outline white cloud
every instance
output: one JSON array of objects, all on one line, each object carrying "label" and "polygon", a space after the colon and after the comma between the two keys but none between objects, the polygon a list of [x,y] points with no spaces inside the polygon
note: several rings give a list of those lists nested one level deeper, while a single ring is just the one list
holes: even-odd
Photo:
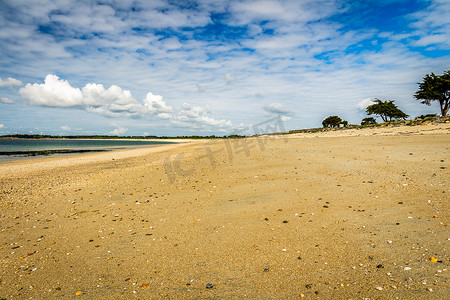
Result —
[{"label": "white cloud", "polygon": [[292,112],[287,109],[280,103],[273,103],[263,107],[263,108],[266,112],[275,114],[284,115],[286,116],[292,114]]},{"label": "white cloud", "polygon": [[128,130],[129,129],[119,126],[117,126],[117,128],[109,132],[110,135],[120,136],[125,134]]},{"label": "white cloud", "polygon": [[15,101],[11,99],[6,97],[0,97],[0,103],[7,104],[13,104],[14,102]]},{"label": "white cloud", "polygon": [[72,5],[64,9],[64,7],[60,13],[50,13],[49,16],[52,21],[62,24],[71,30],[81,32],[90,31],[100,33],[108,33],[117,30],[123,30],[126,25],[119,17],[115,16],[116,12],[110,5]]},{"label": "white cloud", "polygon": [[182,106],[178,113],[172,116],[171,121],[174,124],[182,127],[202,129],[227,128],[232,128],[232,122],[228,120],[217,120],[207,115],[211,113],[209,106],[200,107],[198,106],[192,106],[184,102]]},{"label": "white cloud", "polygon": [[359,101],[357,105],[358,109],[361,109],[359,110],[365,111],[368,106],[373,104],[376,102],[373,102],[371,98],[366,98],[366,99]]},{"label": "white cloud", "polygon": [[[188,9],[190,8],[185,9],[175,6],[170,5],[165,1],[156,1],[157,5],[150,4],[150,6],[143,2],[140,3],[142,10],[138,11],[134,14],[132,19],[128,20],[134,25],[139,24],[139,25],[146,24],[147,27],[159,29],[164,28],[195,27],[204,26],[212,22],[208,11],[202,10]],[[152,0],[147,2],[153,2]]]},{"label": "white cloud", "polygon": [[114,84],[107,89],[106,90],[102,84],[91,83],[82,88],[83,98],[83,105],[90,111],[96,112],[108,116],[115,117],[124,116],[128,117],[133,116],[141,116],[144,112],[143,106],[132,96],[130,91],[122,89]]},{"label": "white cloud", "polygon": [[173,116],[171,114],[167,113],[160,113],[156,115],[159,116],[157,117],[164,120],[169,119]]},{"label": "white cloud", "polygon": [[64,125],[60,127],[62,130],[66,131],[70,131],[71,129],[69,126],[65,125]]},{"label": "white cloud", "polygon": [[172,107],[166,105],[161,96],[148,93],[145,99],[143,105],[136,100],[128,90],[122,90],[118,85],[113,85],[106,89],[102,84],[88,83],[81,89],[72,87],[68,81],[60,79],[57,75],[48,74],[45,79],[44,84],[28,84],[19,91],[22,97],[29,100],[32,105],[55,107],[78,107],[107,116],[114,117],[124,116],[125,117],[141,117],[146,114],[155,115],[159,113],[167,113],[173,111]]},{"label": "white cloud", "polygon": [[416,46],[420,46],[424,47],[432,45],[438,49],[443,49],[447,50],[450,46],[450,24],[444,16],[450,14],[450,2],[446,0],[432,0],[428,1],[429,5],[426,9],[412,14],[408,17],[416,21],[410,24],[411,28],[416,28],[414,35],[419,38],[413,43]]},{"label": "white cloud", "polygon": [[21,81],[10,77],[5,80],[2,80],[0,77],[0,87],[19,87],[23,86],[23,85],[22,81]]},{"label": "white cloud", "polygon": [[421,38],[414,43],[417,46],[426,46],[438,44],[448,44],[450,47],[450,43],[448,42],[449,38],[449,35],[447,34],[435,34],[431,35],[428,35]]},{"label": "white cloud", "polygon": [[0,129],[4,128],[4,124],[0,124]]},{"label": "white cloud", "polygon": [[[174,112],[172,107],[167,105],[163,99],[163,97],[159,95],[155,95],[150,92],[148,92],[144,101],[144,106],[146,110],[146,112],[152,115],[159,114],[160,114],[164,116],[168,113]],[[167,113],[164,115],[162,113]]]},{"label": "white cloud", "polygon": [[72,87],[67,80],[62,80],[56,75],[48,74],[45,79],[44,84],[31,84],[29,83],[24,87],[19,90],[22,97],[29,100],[32,105],[48,106],[53,107],[70,107],[83,106],[83,95],[80,89]]},{"label": "white cloud", "polygon": [[337,9],[336,1],[309,1],[287,0],[283,1],[273,0],[260,0],[256,1],[250,0],[246,0],[242,1],[233,1],[230,5],[230,9],[233,14],[233,23],[238,24],[246,24],[261,21],[294,22],[300,22],[304,23],[316,20],[322,17],[326,17]]},{"label": "white cloud", "polygon": [[[125,117],[142,118],[146,116],[154,116],[162,120],[169,120],[175,124],[183,123],[184,127],[197,127],[201,126],[220,127],[231,127],[232,123],[228,120],[217,120],[209,116],[211,112],[210,108],[207,104],[203,107],[197,106],[192,107],[185,102],[177,113],[172,106],[165,102],[162,96],[148,92],[142,103],[138,102],[132,95],[130,91],[121,89],[119,86],[113,85],[106,89],[102,84],[88,83],[81,89],[72,87],[68,81],[60,79],[58,76],[49,74],[45,79],[44,84],[28,84],[19,91],[23,98],[30,100],[31,105],[45,106],[49,107],[80,108],[109,117]],[[111,134],[118,135],[125,133],[124,128],[120,127],[111,132]],[[61,129],[66,130],[71,130],[68,126],[62,126]]]}]

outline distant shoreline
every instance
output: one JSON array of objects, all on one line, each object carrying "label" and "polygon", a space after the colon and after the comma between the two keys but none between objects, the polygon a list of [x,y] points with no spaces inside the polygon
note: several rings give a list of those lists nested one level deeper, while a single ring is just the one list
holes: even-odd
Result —
[{"label": "distant shoreline", "polygon": [[10,156],[14,155],[35,156],[45,156],[53,154],[64,154],[77,153],[98,152],[113,151],[110,149],[55,149],[53,150],[37,150],[15,151],[0,151],[0,155]]},{"label": "distant shoreline", "polygon": [[101,140],[95,139],[51,139],[47,138],[39,139],[31,139],[20,138],[16,139],[4,139],[0,140],[0,160],[3,161],[18,160],[32,157],[60,155],[65,154],[80,154],[111,151],[145,147],[151,147],[177,143],[174,141],[164,141],[142,140],[118,139]]},{"label": "distant shoreline", "polygon": [[96,135],[70,135],[66,136],[38,134],[17,134],[1,135],[0,139],[15,139],[19,140],[24,139],[36,139],[59,140],[127,140],[154,141],[169,140],[171,142],[190,140],[217,139],[243,138],[268,135],[286,135],[312,133],[317,133],[333,131],[341,131],[367,129],[401,127],[413,127],[433,124],[435,125],[449,123],[450,121],[450,116],[444,117],[429,117],[421,119],[407,120],[395,120],[388,122],[384,122],[376,124],[366,125],[362,125],[350,124],[344,127],[324,127],[297,129],[279,132],[270,132],[247,136],[243,135],[233,134],[222,136],[211,135],[207,136],[122,136]]}]

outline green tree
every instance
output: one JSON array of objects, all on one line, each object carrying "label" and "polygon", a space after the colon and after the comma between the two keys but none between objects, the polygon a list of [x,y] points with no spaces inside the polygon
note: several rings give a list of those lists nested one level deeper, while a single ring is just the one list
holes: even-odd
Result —
[{"label": "green tree", "polygon": [[423,100],[420,102],[427,105],[431,105],[431,101],[439,101],[442,116],[445,117],[450,107],[450,70],[448,70],[442,75],[435,75],[434,73],[428,74],[423,78],[423,82],[419,83],[419,88],[414,96],[418,100]]},{"label": "green tree", "polygon": [[342,119],[337,116],[330,116],[325,119],[324,119],[322,123],[323,127],[339,127],[342,121]]},{"label": "green tree", "polygon": [[391,119],[406,119],[409,115],[406,114],[402,111],[394,104],[394,100],[384,101],[378,100],[380,99],[375,99],[375,104],[370,105],[366,109],[367,114],[370,115],[374,114],[380,116],[384,122],[389,122],[393,120]]},{"label": "green tree", "polygon": [[368,117],[363,119],[362,120],[361,125],[373,125],[377,124],[376,119],[372,117]]}]

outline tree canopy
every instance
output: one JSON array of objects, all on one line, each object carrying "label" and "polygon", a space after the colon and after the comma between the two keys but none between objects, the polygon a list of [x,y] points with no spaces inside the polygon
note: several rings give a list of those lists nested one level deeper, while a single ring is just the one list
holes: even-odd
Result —
[{"label": "tree canopy", "polygon": [[373,125],[377,124],[376,119],[372,117],[368,117],[363,119],[362,120],[361,125]]},{"label": "tree canopy", "polygon": [[375,104],[370,105],[366,109],[366,111],[368,115],[372,115],[372,114],[380,116],[384,122],[392,121],[394,119],[405,119],[410,115],[408,115],[401,110],[394,104],[394,100],[384,101],[383,101],[379,99],[375,99]]},{"label": "tree canopy", "polygon": [[418,100],[423,100],[420,102],[427,105],[431,105],[431,101],[439,101],[442,116],[446,116],[447,113],[450,107],[450,71],[448,70],[442,75],[435,75],[434,73],[428,74],[423,78],[423,82],[419,83],[419,88],[414,96]]},{"label": "tree canopy", "polygon": [[325,119],[324,119],[322,123],[323,127],[339,127],[340,123],[341,125],[342,119],[340,117],[336,116],[330,116]]}]

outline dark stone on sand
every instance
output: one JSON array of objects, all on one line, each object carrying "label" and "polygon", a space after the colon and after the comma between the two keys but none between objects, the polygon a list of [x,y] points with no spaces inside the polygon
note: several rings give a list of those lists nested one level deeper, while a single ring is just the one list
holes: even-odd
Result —
[{"label": "dark stone on sand", "polygon": [[269,271],[269,267],[265,267],[264,270],[264,272],[268,272]]},{"label": "dark stone on sand", "polygon": [[206,285],[207,290],[208,289],[211,289],[215,286],[213,284],[209,283],[207,284]]},{"label": "dark stone on sand", "polygon": [[380,264],[375,267],[379,269],[381,268],[383,268],[385,267],[381,264]]},{"label": "dark stone on sand", "polygon": [[286,220],[284,220],[283,223],[288,223],[288,221]]}]

